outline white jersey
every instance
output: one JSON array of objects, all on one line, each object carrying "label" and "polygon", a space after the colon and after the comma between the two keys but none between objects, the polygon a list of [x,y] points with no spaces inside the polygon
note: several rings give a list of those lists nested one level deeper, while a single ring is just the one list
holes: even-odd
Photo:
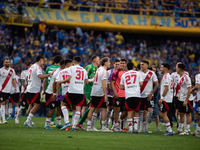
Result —
[{"label": "white jersey", "polygon": [[11,93],[9,94],[19,93],[20,92],[19,87],[20,87],[19,82],[19,78],[20,80],[19,76],[15,75],[14,79],[16,83],[16,87],[17,91],[15,93],[14,89],[15,89],[13,85],[13,84],[12,82]]},{"label": "white jersey", "polygon": [[106,80],[106,86],[107,88],[107,84],[108,74],[104,67],[101,67],[98,69],[97,70],[94,77],[94,82],[92,87],[91,96],[95,96],[100,97],[104,96],[103,88],[102,85],[102,81],[105,80]]},{"label": "white jersey", "polygon": [[166,85],[168,86],[168,90],[163,100],[167,102],[168,103],[172,103],[173,97],[173,80],[170,74],[168,73],[166,73],[162,78],[160,88],[160,95],[162,96],[164,90]]},{"label": "white jersey", "polygon": [[123,74],[121,78],[120,85],[124,85],[125,89],[125,97],[126,99],[132,97],[138,97],[139,99],[140,95],[140,82],[143,82],[143,79],[140,72],[131,70]]},{"label": "white jersey", "polygon": [[4,93],[10,93],[11,91],[12,84],[12,80],[13,80],[16,74],[15,73],[14,69],[10,68],[7,70],[3,67],[1,68],[0,69],[0,91]]},{"label": "white jersey", "polygon": [[[29,71],[28,70],[25,70],[21,72],[21,80],[24,80],[25,81],[25,84],[27,88],[27,85],[28,85],[28,75],[29,75]],[[21,86],[21,93],[23,93],[23,92],[26,93],[28,91],[24,89],[24,86],[23,85]],[[25,90],[25,91],[24,90]]]},{"label": "white jersey", "polygon": [[[191,84],[191,80],[189,76],[184,74],[180,79],[178,83],[180,86],[180,101],[184,102],[187,96],[188,89],[186,88],[193,86]],[[189,98],[190,102],[191,101],[194,99],[192,93]]]},{"label": "white jersey", "polygon": [[[200,74],[197,74],[195,77],[195,84],[200,84]],[[199,101],[200,99],[200,89],[197,89],[197,101]]]},{"label": "white jersey", "polygon": [[36,93],[40,92],[41,86],[41,79],[37,76],[41,74],[42,74],[42,68],[35,63],[35,64],[32,65],[29,69],[28,81],[27,92],[32,93]]},{"label": "white jersey", "polygon": [[88,79],[88,77],[87,73],[85,69],[79,65],[74,65],[76,66],[71,66],[69,70],[69,72],[70,73],[66,74],[71,76],[70,83],[68,88],[68,92],[71,93],[80,94],[84,94],[84,83],[85,79]]},{"label": "white jersey", "polygon": [[53,85],[54,81],[61,70],[59,67],[58,69],[56,69],[50,79],[50,80],[47,90],[46,88],[46,93],[51,94],[53,93]]},{"label": "white jersey", "polygon": [[[58,74],[56,78],[56,82],[65,80],[67,78],[67,74],[69,74],[69,70],[71,69],[68,68],[64,68],[66,69],[61,70]],[[68,89],[68,88],[70,81],[66,83],[62,83],[61,86],[62,93],[60,94],[65,95],[67,93]]]},{"label": "white jersey", "polygon": [[[174,96],[177,97],[179,96],[180,92],[181,91],[176,89],[176,88],[180,78],[180,76],[177,72],[173,72],[171,75],[172,79],[173,79],[174,87]],[[185,75],[188,75],[189,77],[189,73],[185,71],[185,73],[184,71]]]},{"label": "white jersey", "polygon": [[145,73],[141,71],[140,71],[143,81],[143,86],[140,88],[144,90],[141,90],[141,98],[147,98],[149,94],[153,91],[153,83],[157,81],[158,81],[158,80],[156,75],[153,71],[149,70]]}]

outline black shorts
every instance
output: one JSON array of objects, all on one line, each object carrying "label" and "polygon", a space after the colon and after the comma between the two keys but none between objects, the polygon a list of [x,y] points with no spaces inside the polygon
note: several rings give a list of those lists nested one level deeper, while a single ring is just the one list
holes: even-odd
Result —
[{"label": "black shorts", "polygon": [[125,105],[125,97],[119,97],[118,99],[114,98],[113,99],[114,103],[114,107],[120,107],[120,111],[125,111],[126,110]]},{"label": "black shorts", "polygon": [[13,93],[15,94],[10,94],[9,101],[9,103],[14,103],[12,104],[17,103],[18,103],[20,99],[20,93]]},{"label": "black shorts", "polygon": [[125,101],[125,106],[127,111],[133,111],[133,110],[137,112],[139,111],[140,106],[141,102],[140,98],[136,97],[129,97],[131,98],[127,98]]},{"label": "black shorts", "polygon": [[70,106],[82,106],[84,102],[84,95],[82,94],[68,93],[67,92],[64,98],[63,97],[63,102]]},{"label": "black shorts", "polygon": [[45,93],[46,105],[47,107],[51,109],[55,109],[56,105],[55,102],[57,101],[51,102],[51,100],[53,96],[53,94],[51,94]]},{"label": "black shorts", "polygon": [[108,106],[113,106],[113,97],[108,97]]},{"label": "black shorts", "polygon": [[9,99],[10,95],[10,93],[5,93],[1,92],[0,95],[0,99],[1,101],[0,102],[3,102]]},{"label": "black shorts", "polygon": [[169,112],[172,105],[172,103],[167,103],[166,101],[162,101],[162,103],[159,108],[160,108],[160,110],[162,113]]},{"label": "black shorts", "polygon": [[154,106],[154,100],[153,99],[149,101],[147,101],[147,98],[140,98],[141,100],[140,110],[147,110],[147,108],[153,108]]},{"label": "black shorts", "polygon": [[27,93],[21,93],[21,103],[22,107],[25,107],[28,99]]},{"label": "black shorts", "polygon": [[28,99],[27,103],[28,101],[28,104],[32,104],[35,103],[40,104],[40,93],[39,92],[37,93],[31,93],[27,92]]},{"label": "black shorts", "polygon": [[178,97],[175,97],[174,95],[173,100],[173,101],[175,109],[179,109],[179,102]]},{"label": "black shorts", "polygon": [[91,107],[100,108],[107,108],[107,106],[105,102],[104,101],[104,96],[102,97],[93,96],[91,97],[91,101],[90,105]]},{"label": "black shorts", "polygon": [[185,102],[179,101],[179,109],[178,109],[180,113],[191,113],[193,110],[193,101],[188,101],[186,108],[184,105],[183,107],[183,103]]}]

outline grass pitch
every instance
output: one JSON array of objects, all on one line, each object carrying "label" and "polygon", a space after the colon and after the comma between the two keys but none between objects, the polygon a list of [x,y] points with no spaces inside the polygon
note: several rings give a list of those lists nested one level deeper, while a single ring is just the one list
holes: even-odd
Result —
[{"label": "grass pitch", "polygon": [[[8,124],[0,124],[0,150],[35,150],[46,149],[63,150],[61,149],[70,150],[145,150],[143,149],[152,150],[189,150],[200,150],[200,138],[191,136],[193,135],[185,136],[181,136],[177,135],[171,136],[164,136],[160,133],[155,132],[155,126],[154,122],[149,125],[150,130],[154,132],[151,134],[144,133],[140,134],[116,133],[89,132],[83,131],[62,131],[58,129],[48,130],[43,129],[45,121],[45,117],[36,117],[32,120],[35,124],[36,128],[32,129],[27,127],[23,124],[27,117],[20,117],[20,124],[17,125],[14,123],[14,119],[8,120]],[[163,131],[165,131],[165,127],[160,126]],[[96,126],[99,126],[99,121],[97,121]],[[193,131],[196,129],[192,126],[191,129]],[[176,128],[172,129],[175,130]]]}]

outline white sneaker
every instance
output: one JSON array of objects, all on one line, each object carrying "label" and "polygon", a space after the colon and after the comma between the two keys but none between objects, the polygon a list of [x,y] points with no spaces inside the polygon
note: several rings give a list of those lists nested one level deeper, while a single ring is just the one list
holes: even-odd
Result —
[{"label": "white sneaker", "polygon": [[15,120],[15,124],[19,124],[19,118],[16,118]]},{"label": "white sneaker", "polygon": [[189,135],[189,132],[182,132],[180,133],[178,134],[180,135]]},{"label": "white sneaker", "polygon": [[87,128],[86,131],[94,131],[93,128]]},{"label": "white sneaker", "polygon": [[114,132],[108,129],[109,128],[105,128],[100,130],[102,132]]},{"label": "white sneaker", "polygon": [[99,130],[94,127],[93,126],[93,131],[94,131],[98,132]]},{"label": "white sneaker", "polygon": [[7,124],[7,121],[5,120],[3,120],[3,124]]}]

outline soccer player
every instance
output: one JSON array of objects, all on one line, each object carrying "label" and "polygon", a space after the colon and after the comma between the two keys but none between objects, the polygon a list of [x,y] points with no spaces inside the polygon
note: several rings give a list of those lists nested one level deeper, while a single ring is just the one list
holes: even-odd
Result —
[{"label": "soccer player", "polygon": [[170,74],[169,73],[170,65],[167,63],[162,63],[161,67],[160,68],[161,72],[163,75],[161,82],[160,89],[160,95],[161,97],[159,101],[160,109],[160,115],[165,123],[165,125],[167,129],[166,133],[163,135],[173,135],[173,132],[171,126],[170,121],[167,115],[167,113],[171,107],[168,106],[171,105],[172,105],[173,95],[173,79],[172,79]]},{"label": "soccer player", "polygon": [[[46,68],[45,75],[47,74],[51,74],[54,70],[59,68],[59,64],[62,59],[62,57],[58,55],[56,56],[55,56],[54,60],[54,64]],[[45,92],[47,89],[50,82],[51,76],[49,76],[49,77],[44,79],[43,84],[43,94],[44,96]],[[52,126],[56,123],[54,123],[54,119],[56,115],[56,111],[54,111],[54,112],[51,119],[50,125]]]},{"label": "soccer player", "polygon": [[117,58],[114,62],[113,67],[114,65],[114,68],[109,70],[108,71],[108,82],[107,87],[108,103],[108,109],[107,114],[106,125],[108,129],[109,127],[109,123],[110,125],[111,118],[113,114],[114,105],[113,104],[113,93],[112,89],[111,84],[112,75],[114,72],[115,71],[119,68],[120,62]]},{"label": "soccer player", "polygon": [[12,85],[13,83],[14,88],[14,92],[18,91],[17,90],[15,78],[15,73],[14,68],[13,70],[10,66],[10,60],[9,58],[5,58],[3,62],[3,66],[4,67],[0,68],[0,98],[1,112],[1,116],[3,120],[3,123],[6,124],[7,122],[5,118],[5,108],[6,102],[8,101],[10,94]]},{"label": "soccer player", "polygon": [[[70,71],[70,69],[69,69],[72,65],[72,60],[68,59],[66,59],[65,62],[65,67],[64,69],[61,65],[61,70],[57,76],[55,81],[56,83],[56,94],[59,102],[60,101],[62,100],[61,104],[61,108],[64,118],[65,125],[60,129],[63,130],[64,130],[72,125],[71,124],[69,121],[69,115],[67,106],[68,108],[69,106],[65,100],[67,99],[63,99],[66,94],[68,90],[68,87],[70,82],[64,83],[57,83],[59,82],[66,79]],[[61,95],[59,95],[59,89],[61,85]]]},{"label": "soccer player", "polygon": [[67,79],[64,80],[57,83],[65,83],[70,81],[69,88],[68,86],[68,91],[65,96],[65,101],[68,105],[73,106],[73,105],[76,106],[76,112],[73,120],[74,120],[72,124],[72,131],[76,131],[76,126],[80,117],[81,106],[83,105],[84,101],[84,83],[88,84],[88,78],[86,70],[82,67],[80,65],[82,60],[80,56],[77,56],[73,58],[73,62],[74,66],[71,66],[68,73],[67,74]]},{"label": "soccer player", "polygon": [[[29,72],[28,70],[32,64],[30,61],[27,65],[28,69],[23,71],[22,71],[20,79],[21,85],[21,105],[18,111],[15,119],[15,123],[18,124],[19,124],[19,116],[21,113],[23,109],[25,109],[27,102],[27,93],[28,77]],[[29,104],[29,111],[32,107],[32,104]]]},{"label": "soccer player", "polygon": [[107,107],[106,103],[108,102],[107,89],[107,81],[108,77],[107,70],[110,66],[110,59],[107,57],[103,57],[100,62],[101,66],[97,71],[94,77],[94,81],[91,93],[91,97],[92,97],[90,106],[90,110],[88,114],[87,123],[87,131],[94,131],[92,127],[92,116],[95,110],[101,108],[101,121],[102,127],[101,131],[104,132],[109,132],[111,131],[107,128],[106,127],[106,119]]},{"label": "soccer player", "polygon": [[[180,79],[180,75],[176,72],[178,71],[174,72],[171,74],[173,80],[174,86],[174,92],[173,103],[172,110],[175,110],[175,112],[173,112],[173,114],[177,122],[177,126],[178,128],[178,124],[180,120],[180,115],[178,111],[179,107],[179,102],[178,97],[180,93],[180,86],[177,86]],[[185,71],[184,70],[184,74],[189,76],[189,73]],[[169,117],[171,125],[172,125],[172,119],[173,118]],[[177,68],[177,65],[181,63],[182,62],[178,62],[176,65]]]},{"label": "soccer player", "polygon": [[138,111],[139,111],[141,101],[140,100],[140,87],[142,86],[143,82],[142,77],[139,71],[134,71],[134,67],[135,68],[132,62],[131,62],[127,64],[127,66],[128,72],[124,73],[121,78],[120,84],[120,88],[123,90],[125,90],[125,99],[126,97],[125,104],[126,110],[128,111],[127,120],[129,128],[129,131],[127,132],[132,133],[133,131],[133,111],[134,113],[134,132],[137,133],[138,131],[138,127],[139,115]]},{"label": "soccer player", "polygon": [[[52,116],[54,112],[56,107],[57,107],[56,104],[56,97],[52,97],[58,95],[55,93],[53,93],[53,85],[55,80],[57,76],[61,70],[61,65],[63,70],[65,67],[65,60],[61,60],[59,63],[59,67],[60,66],[57,70],[56,68],[51,78],[47,89],[45,94],[47,95],[45,95],[46,101],[46,105],[49,109],[45,123],[44,129],[53,129],[48,125],[50,125],[50,121]],[[61,116],[59,116],[60,118],[58,118],[59,120],[57,125],[55,126],[58,128],[62,128],[63,126],[61,125]]]},{"label": "soccer player", "polygon": [[[120,60],[120,64],[119,69],[118,69],[113,73],[111,81],[111,85],[114,95],[114,120],[115,122],[113,130],[117,132],[119,132],[121,131],[120,127],[121,119],[123,119],[125,118],[127,114],[125,110],[125,91],[120,89],[120,84],[121,76],[126,72],[125,68],[127,63],[127,60],[123,58],[121,59]],[[121,110],[122,112],[122,113],[120,117],[120,120],[119,118],[119,114]]]},{"label": "soccer player", "polygon": [[49,77],[53,72],[50,74],[43,75],[42,72],[42,68],[41,68],[44,64],[44,58],[41,56],[37,56],[36,59],[36,63],[32,65],[29,69],[28,82],[27,90],[28,102],[29,104],[33,104],[33,108],[31,109],[26,121],[24,124],[25,125],[31,128],[35,128],[34,127],[32,123],[32,120],[33,118],[40,106],[40,97],[41,83],[41,79],[43,79]]},{"label": "soccer player", "polygon": [[[196,128],[195,132],[192,133],[192,135],[197,136],[199,135],[200,129],[200,74],[197,74],[195,77],[195,86],[192,88],[191,93],[196,90],[197,94],[196,95],[196,104],[195,104],[197,108],[198,118],[199,121],[197,125],[196,124]],[[199,68],[199,73],[200,71],[200,66]]]},{"label": "soccer player", "polygon": [[15,78],[16,87],[17,91],[15,93],[14,88],[13,84],[12,84],[9,100],[9,117],[8,115],[7,119],[12,119],[13,108],[13,104],[15,104],[15,113],[14,120],[16,117],[17,113],[19,109],[20,92],[19,87],[19,76],[17,75],[15,75],[14,80]]},{"label": "soccer player", "polygon": [[[90,84],[85,84],[84,90],[85,98],[87,105],[89,105],[91,98],[91,92],[93,84],[93,79],[98,67],[100,63],[100,59],[99,56],[93,55],[95,56],[92,56],[91,60],[92,62],[93,63],[87,66],[86,65],[85,71],[86,69],[88,77],[89,81],[92,81],[88,83]],[[83,122],[86,120],[89,110],[88,108],[85,112],[86,107],[85,105],[82,109],[82,117],[77,125],[77,126],[83,130],[85,130],[84,125],[83,127]],[[93,112],[96,113],[93,115],[97,115],[98,112],[97,111]]]},{"label": "soccer player", "polygon": [[[180,119],[179,126],[176,132],[174,133],[181,133],[178,135],[189,135],[190,125],[192,119],[191,114],[191,113],[193,110],[193,95],[191,93],[191,80],[189,76],[185,74],[185,65],[181,63],[180,63],[176,66],[176,70],[179,75],[180,75],[180,79],[177,85],[178,86],[180,87],[179,102],[179,107]],[[187,118],[187,123],[185,124],[185,128],[184,132],[182,132],[183,124],[184,124],[185,114]]]},{"label": "soccer player", "polygon": [[[147,132],[150,133],[152,132],[148,130],[148,125],[147,118],[151,118],[153,112],[154,102],[152,99],[153,96],[155,92],[158,88],[159,85],[158,80],[156,74],[152,71],[148,69],[149,63],[148,61],[144,60],[142,60],[140,64],[142,79],[143,77],[143,85],[141,87],[141,91],[140,89],[141,95],[141,101],[140,110],[142,110],[144,111],[143,118],[144,127],[143,132]],[[154,83],[154,88],[153,86]]]}]

